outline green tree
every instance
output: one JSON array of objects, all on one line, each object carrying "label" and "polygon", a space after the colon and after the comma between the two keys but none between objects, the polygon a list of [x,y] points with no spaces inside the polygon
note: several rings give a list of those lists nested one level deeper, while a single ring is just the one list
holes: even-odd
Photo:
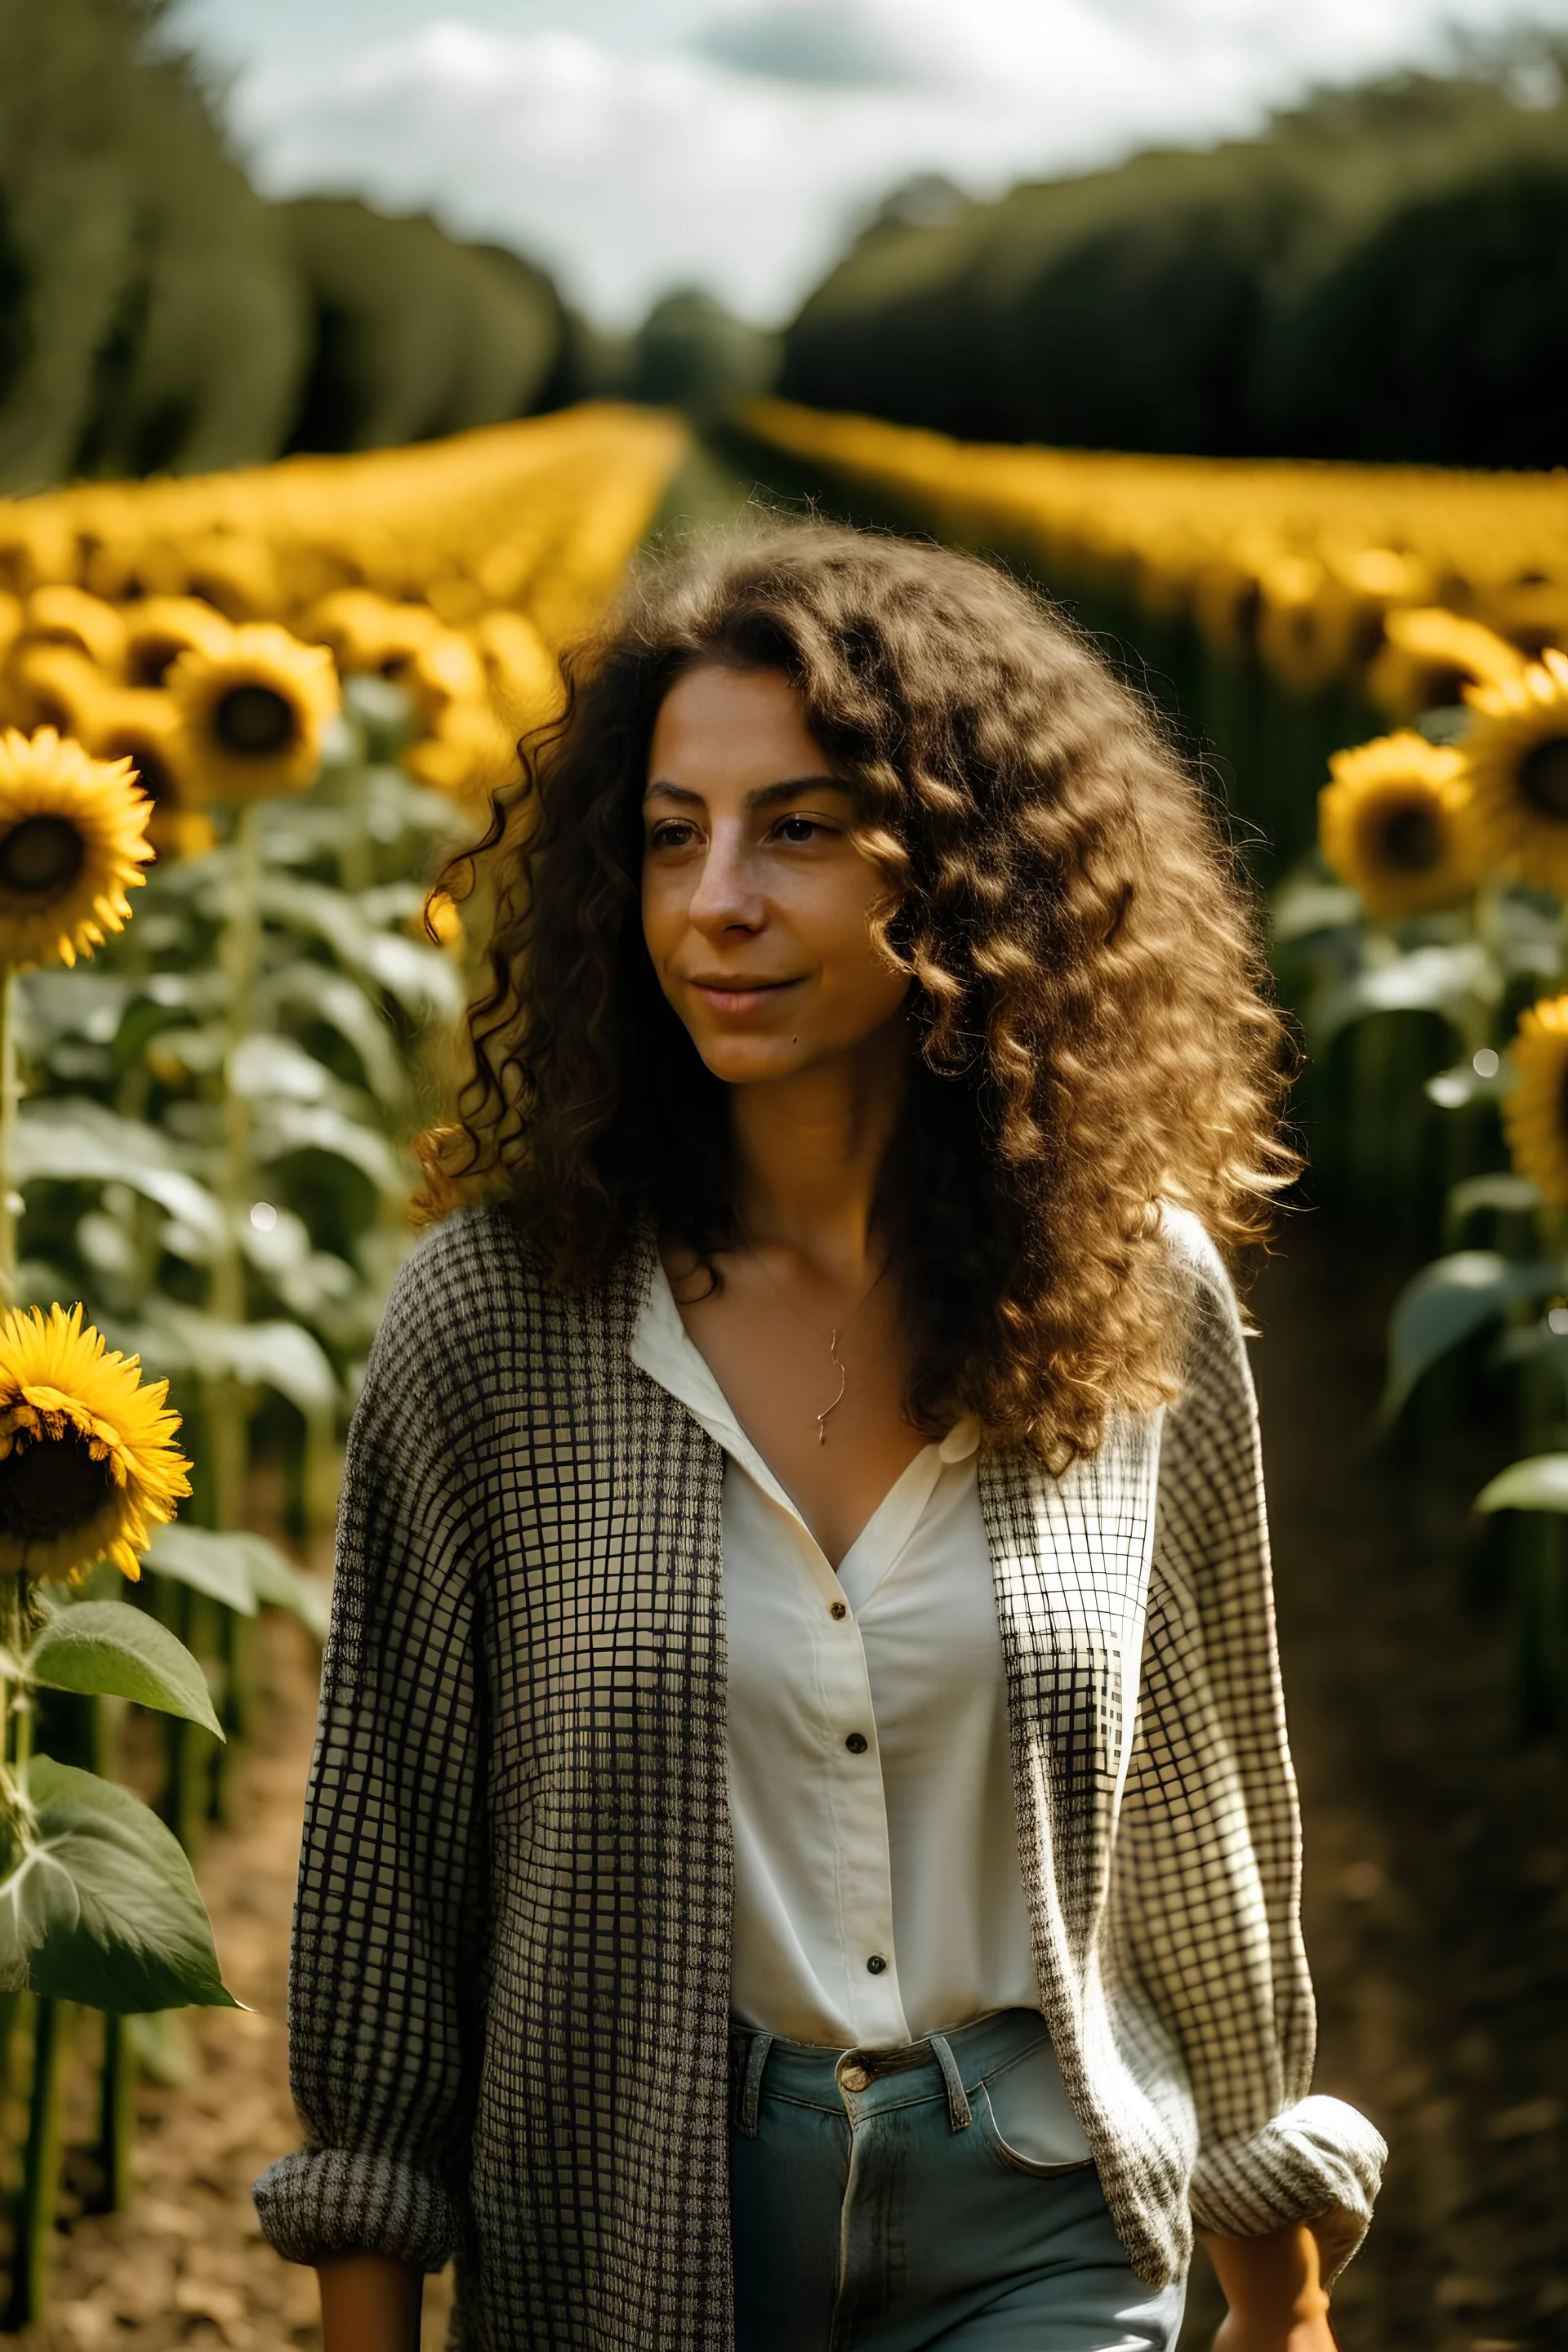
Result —
[{"label": "green tree", "polygon": [[458,244],[424,215],[389,219],[353,198],[299,199],[278,209],[310,308],[313,347],[289,444],[296,449],[353,450],[401,444],[532,413],[561,397],[567,358],[566,321],[560,297],[545,273],[500,247]]},{"label": "green tree", "polygon": [[[984,438],[1220,453],[1465,456],[1513,447],[1568,457],[1568,429],[1552,426],[1557,364],[1552,186],[1568,165],[1568,109],[1544,65],[1525,83],[1493,67],[1447,79],[1419,76],[1319,97],[1257,138],[1200,152],[1151,152],[1115,169],[1016,189],[996,203],[886,205],[787,329],[779,388],[788,397]],[[1427,378],[1413,406],[1397,387],[1404,356],[1419,347]],[[1510,441],[1500,423],[1510,404],[1536,420]]]},{"label": "green tree", "polygon": [[192,63],[164,47],[163,0],[0,0],[0,487],[23,490],[80,473],[226,467],[273,453],[287,426],[305,353],[303,305],[275,218],[226,151],[208,97]]}]

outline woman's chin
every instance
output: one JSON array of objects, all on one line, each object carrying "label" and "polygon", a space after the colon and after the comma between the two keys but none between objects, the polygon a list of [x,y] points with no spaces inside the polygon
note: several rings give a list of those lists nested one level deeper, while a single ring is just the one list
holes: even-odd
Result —
[{"label": "woman's chin", "polygon": [[816,1058],[804,1041],[756,1036],[711,1037],[698,1041],[700,1054],[710,1074],[724,1083],[733,1085],[754,1084],[793,1076]]}]

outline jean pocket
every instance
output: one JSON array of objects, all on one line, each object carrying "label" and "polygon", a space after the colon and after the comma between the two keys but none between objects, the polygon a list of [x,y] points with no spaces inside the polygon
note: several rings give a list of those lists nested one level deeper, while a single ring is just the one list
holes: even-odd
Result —
[{"label": "jean pocket", "polygon": [[1052,2178],[1093,2168],[1092,2155],[1049,2161],[1029,2157],[1005,2140],[997,2123],[988,2092],[982,2086],[973,2103],[985,2141],[997,2158],[1010,2170],[1034,2178]]},{"label": "jean pocket", "polygon": [[973,2100],[988,2142],[1007,2168],[1036,2177],[1048,2177],[1083,2168],[1093,2161],[1089,2143],[1071,2107],[1049,2038],[1044,2035],[1020,2056],[989,2075],[977,2090]]}]

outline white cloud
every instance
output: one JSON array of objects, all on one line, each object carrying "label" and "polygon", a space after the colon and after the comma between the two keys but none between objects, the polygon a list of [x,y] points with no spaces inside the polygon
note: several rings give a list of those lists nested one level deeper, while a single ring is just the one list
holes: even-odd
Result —
[{"label": "white cloud", "polygon": [[1151,140],[1201,141],[1246,130],[1314,79],[1340,80],[1442,53],[1442,24],[1495,30],[1510,12],[1489,0],[729,0],[695,36],[635,49],[563,29],[509,34],[447,19],[360,50],[318,74],[261,69],[238,83],[234,110],[262,182],[275,192],[353,189],[391,207],[429,208],[457,231],[512,240],[555,266],[574,297],[605,320],[629,322],[668,284],[698,280],[759,320],[785,314],[832,258],[850,218],[903,176],[936,169],[984,194],[1020,177],[1095,165]]}]

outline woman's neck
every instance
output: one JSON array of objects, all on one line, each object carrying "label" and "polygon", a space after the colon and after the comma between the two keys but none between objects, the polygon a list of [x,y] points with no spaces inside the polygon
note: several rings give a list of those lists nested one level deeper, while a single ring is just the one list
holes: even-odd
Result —
[{"label": "woman's neck", "polygon": [[785,1079],[734,1087],[731,1102],[736,1200],[743,1234],[751,1243],[769,1243],[798,1252],[825,1275],[854,1277],[877,1254],[871,1223],[885,1159],[902,1108],[909,1083],[910,1037],[902,1015],[848,1053]]}]

